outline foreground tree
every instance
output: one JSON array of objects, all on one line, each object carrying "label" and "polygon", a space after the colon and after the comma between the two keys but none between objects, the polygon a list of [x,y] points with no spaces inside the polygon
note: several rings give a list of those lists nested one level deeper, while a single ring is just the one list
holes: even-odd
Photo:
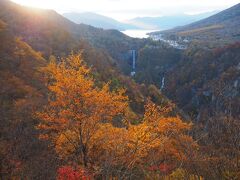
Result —
[{"label": "foreground tree", "polygon": [[[120,89],[111,92],[107,83],[100,87],[96,87],[93,80],[90,75],[90,70],[83,63],[80,55],[71,55],[66,60],[59,63],[52,61],[44,70],[47,76],[49,92],[50,90],[48,105],[36,115],[43,121],[38,127],[43,130],[42,138],[49,138],[53,141],[56,151],[69,165],[70,162],[73,171],[66,171],[76,175],[74,170],[81,169],[92,177],[109,178],[129,178],[150,177],[161,178],[178,168],[187,168],[186,164],[191,162],[195,155],[194,151],[197,146],[191,137],[185,133],[191,128],[191,124],[185,123],[177,116],[171,116],[171,108],[161,108],[157,106],[149,100],[145,107],[145,112],[143,117],[138,125],[132,125],[128,120],[129,109],[128,104],[128,99],[124,94],[124,90]],[[113,119],[125,123],[114,125]]]},{"label": "foreground tree", "polygon": [[[181,167],[186,169],[195,173],[193,169],[189,168],[187,165],[192,163],[196,159],[197,145],[192,138],[185,133],[191,128],[191,124],[185,123],[177,116],[175,117],[169,116],[170,108],[164,109],[159,107],[150,101],[145,106],[144,118],[143,118],[141,123],[134,125],[128,124],[127,128],[122,128],[114,127],[110,124],[106,124],[99,130],[96,142],[97,142],[97,151],[94,152],[96,157],[101,158],[100,164],[97,165],[103,168],[103,174],[108,174],[110,170],[111,173],[122,179],[130,177],[135,178],[145,177],[154,178],[163,178],[168,174],[174,170]],[[105,154],[105,157],[100,155]]]},{"label": "foreground tree", "polygon": [[[128,107],[128,98],[122,94],[124,94],[124,90],[120,89],[113,92],[110,92],[108,84],[104,84],[101,88],[95,86],[93,80],[90,75],[90,70],[84,64],[81,58],[81,55],[71,55],[66,60],[62,61],[58,64],[52,60],[46,68],[42,70],[47,74],[48,86],[50,92],[48,105],[44,109],[43,111],[37,113],[37,115],[42,121],[38,128],[45,130],[46,134],[42,134],[42,138],[51,138],[56,146],[56,150],[61,157],[67,158],[76,161],[77,158],[77,163],[87,168],[93,164],[90,156],[91,148],[95,143],[93,138],[102,124],[117,118],[122,119]],[[69,146],[62,147],[63,142]]]}]

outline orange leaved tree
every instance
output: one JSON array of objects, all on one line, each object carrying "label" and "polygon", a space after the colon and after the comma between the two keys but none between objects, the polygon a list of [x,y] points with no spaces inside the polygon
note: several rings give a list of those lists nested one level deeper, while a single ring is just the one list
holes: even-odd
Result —
[{"label": "orange leaved tree", "polygon": [[[173,170],[184,165],[190,158],[194,157],[193,150],[196,145],[190,136],[185,133],[191,128],[191,125],[182,121],[179,116],[170,116],[171,109],[165,108],[161,108],[149,101],[145,107],[145,112],[143,118],[139,124],[135,125],[127,123],[129,111],[128,103],[128,99],[124,94],[124,90],[120,89],[111,92],[107,83],[100,87],[95,86],[94,81],[90,75],[90,71],[83,63],[80,55],[71,55],[66,59],[57,64],[53,60],[44,70],[47,76],[49,92],[49,98],[48,103],[42,111],[36,114],[42,121],[38,127],[46,133],[41,135],[44,138],[49,138],[53,141],[57,153],[68,162],[72,162],[78,168],[94,170],[95,175],[106,178],[113,178],[117,177],[121,179],[127,178],[133,176],[137,177],[148,176],[160,176],[168,174]],[[111,120],[125,120],[125,126],[119,127],[113,126]]]},{"label": "orange leaved tree", "polygon": [[[172,108],[161,108],[150,101],[146,104],[144,116],[141,123],[134,125],[128,124],[127,128],[122,128],[114,127],[109,124],[105,124],[99,129],[98,134],[94,137],[96,142],[95,146],[96,150],[93,156],[100,159],[98,166],[107,168],[102,168],[103,171],[109,171],[102,174],[106,174],[110,172],[121,179],[127,178],[133,176],[138,177],[149,176],[152,178],[159,178],[168,174],[179,167],[185,167],[195,159],[197,145],[191,137],[186,133],[191,129],[191,124],[182,121],[180,117],[176,116],[170,116],[169,113]],[[101,155],[105,154],[105,156]]]},{"label": "orange leaved tree", "polygon": [[70,56],[58,63],[51,61],[47,67],[43,69],[48,81],[49,97],[48,103],[42,111],[37,113],[37,117],[42,120],[38,128],[44,130],[45,134],[42,134],[42,138],[50,138],[54,143],[59,156],[69,160],[73,160],[79,165],[86,167],[93,165],[91,156],[95,142],[95,137],[98,131],[104,123],[106,123],[116,118],[123,119],[125,113],[128,108],[128,99],[124,94],[125,91],[122,89],[110,92],[108,84],[104,84],[101,88],[94,85],[94,81],[90,74],[90,70],[84,64],[80,55],[70,55]]}]

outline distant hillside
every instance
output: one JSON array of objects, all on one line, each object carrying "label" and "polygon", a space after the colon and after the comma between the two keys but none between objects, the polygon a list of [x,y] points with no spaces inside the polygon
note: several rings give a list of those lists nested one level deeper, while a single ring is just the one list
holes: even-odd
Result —
[{"label": "distant hillside", "polygon": [[128,23],[145,29],[161,29],[161,30],[173,28],[178,26],[182,26],[199,20],[206,18],[218,12],[214,11],[213,12],[209,12],[195,15],[189,15],[183,14],[170,16],[154,17],[140,17],[129,20]]},{"label": "distant hillside", "polygon": [[222,44],[231,43],[235,41],[239,41],[240,39],[240,4],[238,4],[234,6],[217,14],[210,17],[191,24],[185,26],[179,27],[169,30],[158,32],[151,33],[151,35],[158,35],[163,34],[166,38],[177,39],[177,37],[181,37],[185,38],[189,40],[193,40],[201,42],[209,42],[214,43],[218,45]]},{"label": "distant hillside", "polygon": [[144,29],[148,30],[157,29],[168,29],[173,28],[178,26],[182,26],[208,17],[216,13],[216,11],[212,12],[211,12],[195,15],[188,15],[184,14],[171,16],[153,17],[139,17],[122,22],[116,21],[116,20],[109,17],[90,12],[80,13],[64,13],[63,16],[72,21],[78,24],[85,24],[100,28],[107,29],[116,29],[122,31],[122,30],[133,29]]},{"label": "distant hillside", "polygon": [[114,58],[118,64],[123,59],[125,59],[125,54],[131,49],[138,49],[145,44],[146,40],[143,40],[131,38],[122,33],[117,30],[105,30],[88,25],[82,24],[77,24],[65,18],[59,14],[52,10],[45,10],[29,8],[19,5],[7,0],[0,0],[0,19],[7,23],[10,29],[15,35],[20,36],[35,49],[41,52],[46,56],[53,54],[57,56],[65,55],[72,50],[79,50],[79,41],[86,41],[96,48],[103,49]]},{"label": "distant hillside", "polygon": [[132,25],[119,22],[116,20],[109,17],[108,17],[94,13],[89,12],[81,13],[77,13],[71,12],[73,13],[64,13],[63,16],[74,22],[78,24],[85,24],[93,26],[98,28],[109,29],[116,29],[122,31],[122,30],[131,29],[136,29],[137,27]]}]

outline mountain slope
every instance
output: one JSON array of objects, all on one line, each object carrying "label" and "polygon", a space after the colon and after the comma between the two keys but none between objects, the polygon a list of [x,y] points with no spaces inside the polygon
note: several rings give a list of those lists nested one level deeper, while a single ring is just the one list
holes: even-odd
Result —
[{"label": "mountain slope", "polygon": [[234,6],[217,14],[210,17],[194,23],[188,25],[165,31],[152,33],[152,35],[158,35],[162,34],[165,38],[170,39],[168,38],[177,39],[178,36],[179,37],[185,38],[192,41],[195,40],[201,42],[208,42],[216,44],[214,45],[221,44],[232,43],[232,42],[240,40],[240,4],[238,4]]},{"label": "mountain slope", "polygon": [[64,13],[63,16],[74,22],[78,24],[85,24],[93,26],[98,28],[109,29],[116,29],[122,31],[122,30],[131,29],[136,29],[137,27],[127,24],[119,22],[116,20],[109,17],[108,17],[94,13],[89,12],[81,13],[77,13],[71,12],[73,13]]},{"label": "mountain slope", "polygon": [[146,29],[159,29],[163,30],[173,28],[178,26],[182,26],[208,17],[216,13],[215,10],[214,12],[202,13],[204,14],[190,15],[182,14],[170,16],[154,17],[140,17],[132,19],[126,22]]},{"label": "mountain slope", "polygon": [[[1,113],[0,122],[1,126],[0,139],[0,158],[1,170],[0,175],[2,179],[9,179],[10,176],[17,176],[21,171],[22,177],[27,174],[29,179],[37,179],[40,177],[44,179],[48,178],[53,179],[55,170],[57,165],[57,161],[53,149],[49,148],[48,144],[38,139],[39,131],[36,130],[35,126],[37,121],[33,116],[33,110],[42,105],[46,99],[44,95],[45,90],[44,85],[41,80],[42,78],[41,73],[39,73],[38,69],[46,65],[46,61],[43,57],[24,41],[16,37],[10,32],[6,23],[0,20],[0,85],[0,115]],[[47,157],[48,163],[43,159]]]},{"label": "mountain slope", "polygon": [[74,22],[78,24],[82,24],[81,23],[104,29],[116,29],[122,31],[122,30],[131,29],[168,29],[173,28],[178,26],[182,26],[208,17],[216,13],[215,10],[214,12],[210,12],[196,15],[187,15],[183,14],[171,16],[155,17],[139,17],[122,22],[117,21],[111,18],[94,13],[89,12],[83,13],[64,13],[63,16]]},{"label": "mountain slope", "polygon": [[[22,37],[31,43],[37,42],[40,43],[42,39],[50,38],[55,42],[57,46],[61,45],[57,42],[64,40],[66,45],[73,42],[71,41],[77,41],[81,39],[86,39],[91,42],[95,41],[99,38],[104,38],[108,39],[115,38],[119,40],[129,40],[132,39],[123,34],[117,31],[113,30],[104,30],[92,27],[84,24],[78,25],[65,18],[52,10],[44,10],[32,8],[24,7],[7,0],[1,0],[0,3],[1,10],[0,13],[0,18],[6,22],[11,28],[10,28],[13,32]],[[65,47],[58,47],[63,50]],[[52,45],[51,43],[46,45]]]},{"label": "mountain slope", "polygon": [[122,64],[126,63],[126,57],[130,49],[138,49],[144,46],[148,40],[144,40],[131,38],[116,30],[105,30],[93,27],[88,25],[82,24],[76,24],[65,18],[54,11],[50,10],[43,10],[24,7],[7,0],[0,0],[0,19],[4,20],[8,25],[10,30],[17,36],[21,37],[35,49],[43,53],[44,56],[47,57],[51,55],[60,56],[66,55],[70,52],[79,50],[79,43],[86,41],[94,47],[98,49],[102,49],[112,57],[116,64],[122,66]]},{"label": "mountain slope", "polygon": [[[112,89],[123,87],[126,89],[126,93],[129,97],[132,116],[134,121],[143,113],[144,105],[147,97],[151,97],[158,105],[168,104],[169,102],[158,90],[155,86],[148,87],[144,85],[139,85],[130,78],[122,75],[117,68],[111,56],[103,50],[99,50],[93,47],[90,43],[86,42],[81,34],[85,33],[88,27],[92,30],[90,35],[94,37],[94,31],[96,31],[96,36],[102,32],[106,33],[101,42],[106,41],[107,34],[112,33],[112,36],[117,36],[120,42],[122,33],[115,31],[105,31],[84,25],[78,26],[55,13],[54,11],[34,10],[19,6],[9,1],[0,0],[0,94],[0,122],[1,126],[0,139],[0,177],[3,179],[10,179],[14,177],[33,179],[55,179],[56,173],[56,168],[63,163],[55,155],[55,149],[47,142],[39,139],[39,131],[36,127],[39,123],[38,119],[34,116],[36,110],[44,105],[47,99],[47,90],[43,82],[44,78],[39,70],[47,64],[47,60],[42,55],[46,56],[55,55],[58,59],[74,52],[82,51],[82,55],[85,62],[91,69],[92,75],[96,81],[97,85],[101,86],[103,82],[109,82]],[[78,37],[77,41],[74,37]],[[35,48],[40,51],[36,51]]]},{"label": "mountain slope", "polygon": [[23,41],[27,42],[32,48],[40,52],[47,58],[52,55],[56,56],[58,59],[66,56],[72,52],[77,52],[82,51],[84,59],[89,66],[91,66],[94,73],[99,81],[116,81],[128,89],[128,95],[135,100],[132,100],[132,104],[136,111],[140,112],[143,108],[144,98],[151,94],[146,92],[147,87],[141,87],[135,83],[129,78],[120,73],[118,68],[123,62],[123,67],[127,68],[131,67],[127,61],[129,56],[128,53],[129,49],[137,49],[146,44],[147,40],[134,39],[127,36],[116,30],[104,30],[92,27],[84,24],[78,25],[65,18],[51,10],[42,10],[29,8],[15,4],[7,0],[0,0],[0,17],[6,24],[10,32],[17,37],[21,37]]}]

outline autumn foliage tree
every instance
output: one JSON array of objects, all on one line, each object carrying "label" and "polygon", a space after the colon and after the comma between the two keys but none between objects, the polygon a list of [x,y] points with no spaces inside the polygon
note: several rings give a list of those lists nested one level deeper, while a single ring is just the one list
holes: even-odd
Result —
[{"label": "autumn foliage tree", "polygon": [[[184,167],[184,165],[191,162],[194,158],[197,145],[190,136],[185,133],[191,128],[191,124],[185,123],[178,117],[170,117],[168,114],[170,110],[169,108],[164,109],[159,107],[150,101],[145,105],[145,113],[141,123],[134,125],[128,124],[127,128],[122,128],[114,127],[106,123],[100,130],[96,140],[97,144],[97,151],[94,152],[96,157],[101,157],[101,167],[108,165],[107,171],[113,171],[120,179],[130,177],[147,177],[147,176],[159,178],[169,173],[179,167]],[[105,154],[105,156],[100,156],[101,154]]]},{"label": "autumn foliage tree", "polygon": [[[58,63],[51,61],[49,65],[43,69],[46,75],[49,89],[49,99],[48,103],[42,111],[37,113],[37,117],[43,121],[38,128],[43,130],[42,138],[50,138],[54,144],[57,154],[66,161],[81,167],[85,170],[91,171],[96,176],[112,178],[113,177],[124,178],[142,176],[152,176],[157,174],[164,175],[181,166],[192,156],[193,149],[197,146],[191,137],[185,133],[191,128],[191,124],[185,123],[177,116],[169,116],[171,108],[160,108],[149,100],[145,107],[145,113],[139,124],[135,125],[131,124],[128,120],[129,109],[127,96],[124,95],[124,89],[118,89],[110,92],[108,83],[99,88],[95,84],[90,71],[84,64],[80,55],[71,55],[66,59]],[[113,120],[121,121],[123,122],[121,126],[114,125]]]},{"label": "autumn foliage tree", "polygon": [[[48,79],[48,87],[50,92],[48,105],[44,109],[42,112],[38,112],[37,115],[43,122],[37,127],[46,130],[46,134],[42,135],[43,138],[51,138],[56,146],[56,151],[59,153],[60,157],[77,159],[77,162],[87,168],[92,163],[89,154],[92,150],[91,148],[95,143],[93,138],[103,123],[113,120],[113,118],[122,118],[128,107],[127,98],[124,94],[124,90],[122,89],[110,92],[108,84],[104,84],[101,88],[95,86],[93,80],[90,75],[90,70],[84,64],[81,58],[81,55],[70,55],[69,57],[57,64],[56,62],[52,61],[50,63],[44,70]],[[62,144],[68,145],[63,147]]]}]

